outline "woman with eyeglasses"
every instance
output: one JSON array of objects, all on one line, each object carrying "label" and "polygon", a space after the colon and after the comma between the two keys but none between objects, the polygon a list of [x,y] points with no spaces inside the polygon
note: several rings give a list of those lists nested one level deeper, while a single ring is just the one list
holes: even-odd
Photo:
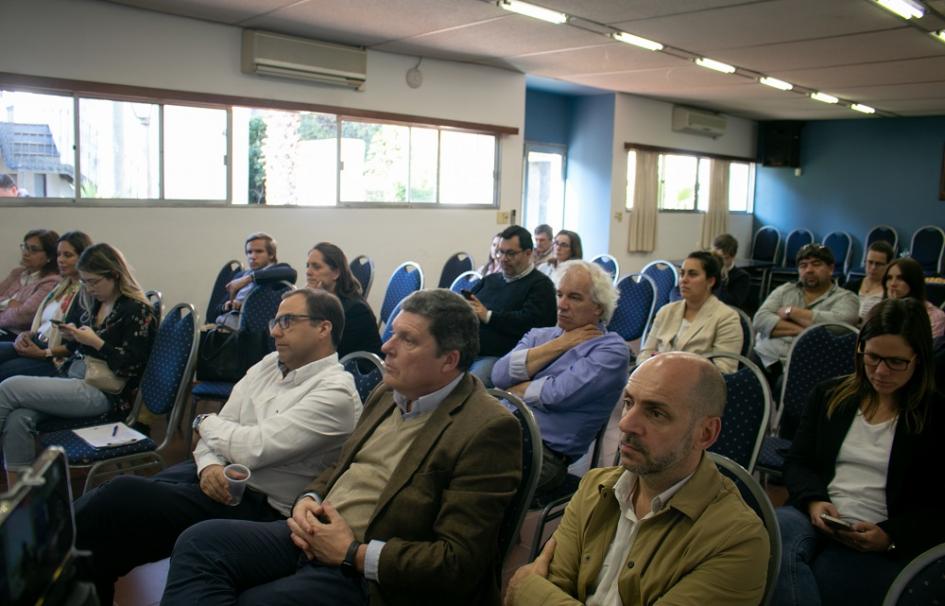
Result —
[{"label": "woman with eyeglasses", "polygon": [[0,282],[0,341],[13,341],[19,333],[29,329],[33,317],[41,303],[60,280],[57,268],[56,249],[59,236],[54,230],[36,229],[26,233],[20,246],[21,254],[20,267],[13,269],[6,279]]},{"label": "woman with eyeglasses", "polygon": [[889,264],[883,277],[882,282],[886,298],[897,299],[909,297],[920,301],[929,317],[933,338],[945,335],[945,311],[928,302],[926,294],[925,277],[920,264],[912,258],[905,257],[896,259]]},{"label": "woman with eyeglasses", "polygon": [[583,250],[580,236],[575,232],[568,230],[560,230],[555,236],[552,245],[552,249],[553,253],[549,259],[538,266],[539,271],[549,276],[556,270],[559,264],[569,260],[583,258]]},{"label": "woman with eyeglasses", "polygon": [[59,328],[71,354],[58,377],[13,376],[0,383],[0,443],[9,479],[15,480],[15,468],[30,465],[35,457],[34,440],[37,422],[50,417],[82,418],[98,416],[114,410],[126,412],[149,357],[156,329],[156,321],[151,307],[121,253],[108,244],[100,243],[87,247],[78,259],[77,270],[82,288],[79,295],[83,313],[78,323],[61,323]]},{"label": "woman with eyeglasses", "polygon": [[0,342],[0,381],[15,375],[46,376],[57,376],[59,367],[71,353],[63,343],[58,324],[62,322],[73,323],[80,321],[81,307],[76,296],[80,288],[77,265],[79,256],[92,242],[88,235],[80,231],[70,231],[59,237],[57,247],[57,266],[61,279],[56,287],[45,297],[35,313],[31,328],[18,334],[14,342]]},{"label": "woman with eyeglasses", "polygon": [[891,582],[910,559],[945,540],[945,518],[942,511],[945,494],[938,470],[945,448],[940,394],[936,392],[929,321],[919,300],[908,299],[885,299],[874,308],[859,334],[854,373],[821,383],[812,391],[785,463],[784,480],[789,492],[789,505],[777,510],[782,539],[782,563],[773,603],[810,606],[820,604],[880,604]]}]

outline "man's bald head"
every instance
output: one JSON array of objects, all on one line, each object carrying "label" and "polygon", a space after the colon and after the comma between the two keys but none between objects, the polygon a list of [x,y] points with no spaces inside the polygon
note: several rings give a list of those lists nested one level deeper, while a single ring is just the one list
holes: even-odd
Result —
[{"label": "man's bald head", "polygon": [[725,382],[720,371],[707,359],[696,354],[685,352],[665,352],[648,359],[634,371],[634,375],[641,372],[648,375],[655,371],[661,381],[667,381],[678,397],[688,405],[692,420],[708,417],[719,417],[723,415],[727,394]]}]

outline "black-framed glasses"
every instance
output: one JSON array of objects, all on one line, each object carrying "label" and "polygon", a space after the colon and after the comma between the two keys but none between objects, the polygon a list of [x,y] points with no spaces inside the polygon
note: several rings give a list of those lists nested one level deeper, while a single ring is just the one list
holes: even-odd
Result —
[{"label": "black-framed glasses", "polygon": [[890,371],[899,372],[907,370],[909,366],[915,358],[915,356],[909,359],[894,357],[884,357],[871,352],[859,352],[863,359],[865,365],[874,368],[878,367],[880,363],[884,363]]},{"label": "black-framed glasses", "polygon": [[20,243],[19,246],[21,251],[23,252],[36,253],[40,253],[45,251],[42,246],[33,245],[29,245],[25,243]]},{"label": "black-framed glasses", "polygon": [[297,321],[307,320],[315,322],[324,320],[324,318],[314,317],[303,314],[285,314],[270,320],[268,324],[270,331],[274,330],[276,326],[277,326],[284,331],[290,329]]},{"label": "black-framed glasses", "polygon": [[505,258],[514,259],[518,255],[524,251],[522,250],[517,250],[497,249],[495,253],[495,257],[498,258],[507,257]]}]

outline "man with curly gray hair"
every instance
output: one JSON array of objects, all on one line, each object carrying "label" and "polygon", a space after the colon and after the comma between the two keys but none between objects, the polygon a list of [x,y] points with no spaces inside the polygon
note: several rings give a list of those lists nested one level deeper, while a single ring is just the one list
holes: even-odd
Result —
[{"label": "man with curly gray hair", "polygon": [[527,332],[512,351],[497,362],[491,375],[496,386],[521,396],[531,408],[540,427],[544,446],[542,468],[537,492],[539,499],[558,488],[565,480],[568,466],[583,455],[601,427],[608,420],[626,382],[629,364],[629,351],[626,342],[616,333],[607,331],[606,326],[613,314],[619,294],[608,274],[595,264],[580,260],[573,260],[561,264],[553,276],[556,285],[557,307],[557,323],[556,327],[536,328]]}]

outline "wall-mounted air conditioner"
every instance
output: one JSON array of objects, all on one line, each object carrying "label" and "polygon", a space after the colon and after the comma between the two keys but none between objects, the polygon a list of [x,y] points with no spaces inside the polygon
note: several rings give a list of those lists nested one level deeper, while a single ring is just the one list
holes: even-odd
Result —
[{"label": "wall-mounted air conditioner", "polygon": [[720,114],[698,109],[679,106],[674,106],[672,114],[672,130],[679,132],[684,132],[717,138],[724,135],[726,127],[726,117]]},{"label": "wall-mounted air conditioner", "polygon": [[243,37],[241,70],[245,73],[300,79],[360,89],[365,84],[367,58],[365,49],[256,30],[243,30]]}]

